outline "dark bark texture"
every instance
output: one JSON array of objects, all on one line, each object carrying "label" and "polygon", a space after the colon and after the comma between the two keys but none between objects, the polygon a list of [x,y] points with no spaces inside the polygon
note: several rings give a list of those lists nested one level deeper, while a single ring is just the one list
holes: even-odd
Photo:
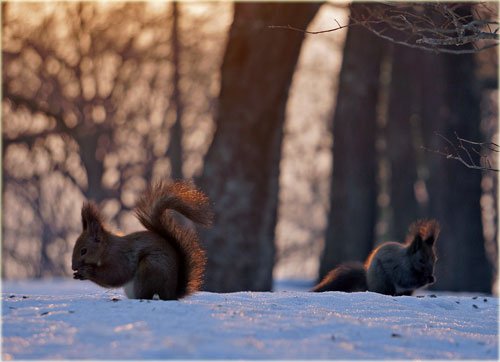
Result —
[{"label": "dark bark texture", "polygon": [[[376,182],[376,157],[375,150],[376,116],[379,87],[380,68],[383,54],[383,41],[361,27],[350,27],[348,32],[344,49],[344,56],[340,76],[337,100],[333,121],[333,169],[330,198],[330,214],[326,234],[325,245],[320,264],[319,279],[323,278],[332,268],[345,261],[364,261],[373,246],[375,221],[377,191]],[[354,3],[351,7],[352,12],[360,11]]]},{"label": "dark bark texture", "polygon": [[171,179],[183,179],[183,147],[182,143],[183,133],[183,128],[182,124],[184,107],[180,86],[181,77],[180,72],[181,43],[180,38],[181,33],[179,25],[180,12],[178,2],[174,1],[172,4],[172,22],[171,35],[172,62],[173,70],[172,85],[173,89],[172,93],[171,102],[175,107],[176,113],[175,119],[170,131],[170,138],[169,147],[167,153],[169,157],[171,165]]},{"label": "dark bark texture", "polygon": [[[441,224],[441,233],[437,245],[439,259],[436,266],[437,281],[432,288],[441,290],[491,292],[492,270],[486,256],[482,226],[480,202],[481,194],[481,172],[469,169],[457,162],[437,155],[429,154],[430,177],[429,182],[430,209],[432,214]],[[426,139],[434,139],[429,148],[443,148],[443,141],[435,136],[434,131],[453,139],[455,132],[463,138],[473,140],[481,140],[480,127],[480,102],[478,84],[475,74],[475,64],[474,55],[464,55],[458,56],[442,55],[427,64],[431,75],[437,68],[441,75],[429,76],[429,83],[436,85],[433,93],[429,92],[427,99],[443,96],[442,107],[432,107],[432,101],[426,106],[429,117],[425,119]]]},{"label": "dark bark texture", "polygon": [[418,66],[423,58],[430,55],[422,51],[398,45],[392,48],[392,62],[391,81],[389,91],[389,103],[385,133],[387,149],[387,157],[391,169],[390,188],[390,203],[392,210],[392,223],[390,232],[391,240],[404,241],[410,224],[419,218],[424,216],[424,204],[419,204],[416,199],[415,188],[418,179],[417,170],[418,141],[420,142],[418,129],[421,123],[421,106],[423,85],[421,80],[424,75],[422,68]]},{"label": "dark bark texture", "polygon": [[414,186],[417,179],[417,155],[419,151],[415,146],[415,130],[423,127],[426,146],[431,149],[444,148],[444,142],[436,136],[437,132],[452,138],[455,131],[462,137],[473,140],[480,140],[479,127],[480,119],[479,100],[474,72],[474,58],[470,55],[437,55],[396,46],[393,59],[390,102],[386,135],[389,159],[391,166],[391,206],[393,210],[393,234],[395,239],[403,240],[409,224],[420,217],[435,218],[441,223],[442,232],[437,245],[439,260],[436,267],[437,282],[432,288],[442,290],[489,291],[491,286],[491,274],[485,254],[480,215],[481,173],[467,168],[457,162],[429,153],[424,154],[428,173],[425,177],[429,200],[427,205],[419,205],[415,197]]},{"label": "dark bark texture", "polygon": [[215,214],[215,224],[213,228],[202,232],[202,239],[208,254],[208,260],[205,289],[216,292],[228,292],[244,290],[267,291],[272,290],[272,273],[275,255],[274,241],[278,199],[279,169],[286,103],[289,89],[304,37],[303,33],[268,28],[269,25],[292,24],[296,27],[305,29],[318,10],[319,3],[236,3],[233,21],[221,70],[221,87],[214,139],[207,153],[200,185],[213,202]]}]

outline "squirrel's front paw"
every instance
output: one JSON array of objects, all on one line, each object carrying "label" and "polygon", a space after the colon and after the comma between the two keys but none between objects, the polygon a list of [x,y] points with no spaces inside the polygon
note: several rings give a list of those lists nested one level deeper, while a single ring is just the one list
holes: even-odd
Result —
[{"label": "squirrel's front paw", "polygon": [[86,265],[81,267],[73,274],[73,278],[79,280],[87,280],[93,273],[93,267],[89,265]]}]

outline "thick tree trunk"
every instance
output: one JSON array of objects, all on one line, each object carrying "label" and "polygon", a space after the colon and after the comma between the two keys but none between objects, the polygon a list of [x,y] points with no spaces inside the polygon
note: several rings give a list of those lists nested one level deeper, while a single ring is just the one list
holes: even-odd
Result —
[{"label": "thick tree trunk", "polygon": [[391,80],[389,92],[389,103],[385,133],[386,139],[388,161],[390,166],[390,203],[392,211],[392,223],[390,231],[391,240],[404,241],[409,225],[418,218],[423,217],[423,207],[426,202],[425,198],[419,203],[416,198],[415,189],[418,180],[417,173],[417,150],[415,146],[418,142],[418,130],[421,120],[421,96],[423,72],[419,66],[421,59],[429,54],[423,51],[397,45],[393,47],[392,58],[392,65]]},{"label": "thick tree trunk", "polygon": [[[486,257],[482,226],[480,201],[481,195],[481,172],[467,168],[460,163],[437,155],[429,155],[430,171],[429,194],[432,215],[438,219],[442,226],[441,235],[437,244],[439,259],[437,266],[437,281],[433,288],[441,290],[491,292],[492,269]],[[429,117],[426,121],[427,139],[435,139],[430,148],[442,148],[447,145],[433,134],[434,131],[453,139],[455,131],[460,137],[471,140],[481,140],[480,127],[480,101],[475,70],[474,55],[442,55],[429,64],[429,70],[437,68],[440,60],[442,77],[429,77],[429,83],[444,83],[443,96],[443,106],[436,108],[430,103],[427,110]],[[428,99],[435,97],[439,98],[439,92],[428,92]]]},{"label": "thick tree trunk", "polygon": [[[351,27],[348,31],[344,51],[344,56],[340,76],[337,103],[333,120],[333,169],[330,198],[330,214],[326,234],[325,245],[320,264],[319,278],[321,278],[331,269],[340,263],[347,261],[364,260],[373,246],[377,195],[375,142],[376,128],[376,112],[379,89],[380,68],[383,54],[383,41],[361,27]],[[359,11],[356,3],[351,6],[351,12]]]},{"label": "thick tree trunk", "polygon": [[275,248],[274,243],[278,196],[279,168],[286,102],[291,81],[304,37],[302,33],[276,29],[268,29],[267,25],[281,25],[292,24],[296,27],[305,29],[319,8],[319,4],[279,3],[236,3],[233,23],[231,27],[222,69],[216,134],[206,156],[203,174],[200,183],[213,202],[216,219],[214,228],[202,232],[202,239],[208,253],[208,263],[205,290],[227,292],[243,290],[266,291],[271,290]]}]

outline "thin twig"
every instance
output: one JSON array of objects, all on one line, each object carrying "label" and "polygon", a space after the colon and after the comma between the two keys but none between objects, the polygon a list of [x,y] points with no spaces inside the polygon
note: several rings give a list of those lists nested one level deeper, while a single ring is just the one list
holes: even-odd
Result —
[{"label": "thin twig", "polygon": [[[462,138],[455,132],[454,132],[457,144],[454,143],[449,139],[443,135],[435,132],[435,135],[442,139],[452,149],[451,153],[447,145],[444,149],[431,149],[421,146],[421,148],[427,151],[435,153],[445,157],[447,159],[457,160],[468,168],[473,169],[499,172],[499,169],[492,167],[491,163],[487,154],[481,152],[481,148],[484,148],[494,152],[500,152],[500,149],[491,149],[491,145],[498,147],[497,143],[489,142],[480,142],[472,141]],[[471,152],[475,153],[479,158],[478,162],[474,161]],[[480,146],[479,150],[473,146]],[[462,153],[466,155],[466,158],[462,157]],[[469,149],[466,145],[470,145]]]},{"label": "thin twig", "polygon": [[273,29],[284,29],[296,31],[308,34],[318,34],[327,33],[339,30],[350,26],[348,25],[341,26],[338,22],[339,21],[335,20],[337,22],[338,26],[337,28],[327,29],[328,30],[314,31],[310,31],[293,27],[290,25],[283,26],[277,25],[272,25],[268,26],[268,28]]},{"label": "thin twig", "polygon": [[[322,34],[336,31],[352,26],[361,26],[378,36],[393,43],[409,47],[428,51],[455,54],[471,54],[497,46],[500,39],[498,28],[499,23],[496,18],[495,12],[489,10],[491,18],[485,20],[474,7],[475,19],[472,14],[460,15],[457,11],[465,5],[461,4],[427,3],[423,4],[400,4],[381,2],[376,5],[372,4],[364,5],[360,3],[356,5],[364,10],[351,14],[348,25],[342,25],[334,18],[337,27],[323,30],[311,31],[294,27],[290,25],[272,25],[267,27],[274,29],[284,29],[302,32],[308,34]],[[470,44],[469,48],[454,49],[449,46],[462,46]],[[386,35],[387,29],[391,29],[400,34]],[[419,13],[418,7],[424,7],[424,11]],[[491,26],[496,24],[497,28],[493,32]],[[400,35],[404,40],[397,39]],[[481,45],[476,44],[481,41]]]}]

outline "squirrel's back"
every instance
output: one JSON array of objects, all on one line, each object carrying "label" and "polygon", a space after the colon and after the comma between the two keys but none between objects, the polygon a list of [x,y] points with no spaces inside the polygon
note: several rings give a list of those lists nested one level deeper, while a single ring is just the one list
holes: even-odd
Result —
[{"label": "squirrel's back", "polygon": [[397,288],[395,280],[399,279],[400,275],[408,273],[407,259],[404,245],[397,242],[385,242],[371,252],[366,261],[366,277],[368,290],[371,291],[389,295],[395,295],[397,291]]},{"label": "squirrel's back", "polygon": [[180,225],[174,220],[172,213],[167,211],[172,210],[177,212],[196,223],[207,226],[211,223],[213,216],[207,196],[195,188],[191,183],[184,181],[179,181],[171,183],[159,182],[149,187],[139,201],[136,208],[136,216],[145,228],[159,235],[171,244],[179,254],[178,268],[177,299],[188,295],[200,289],[202,285],[202,280],[206,262],[205,253],[201,247],[195,231]]}]

